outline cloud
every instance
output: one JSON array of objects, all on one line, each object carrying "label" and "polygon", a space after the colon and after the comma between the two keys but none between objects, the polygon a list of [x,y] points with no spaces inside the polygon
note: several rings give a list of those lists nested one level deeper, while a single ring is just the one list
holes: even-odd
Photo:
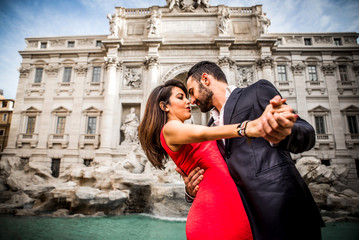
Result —
[{"label": "cloud", "polygon": [[[4,89],[5,97],[14,98],[16,91],[19,74],[17,70],[20,66],[21,58],[18,52],[25,48],[25,38],[31,37],[54,36],[94,35],[109,34],[108,22],[106,15],[114,12],[117,5],[126,8],[147,8],[154,5],[165,6],[166,0],[138,0],[134,1],[122,0],[63,0],[59,1],[45,0],[1,0],[0,17],[0,88]],[[273,33],[278,32],[359,32],[359,1],[355,0],[242,0],[210,0],[210,5],[224,5],[238,7],[248,7],[261,4],[271,21],[269,32]]]}]

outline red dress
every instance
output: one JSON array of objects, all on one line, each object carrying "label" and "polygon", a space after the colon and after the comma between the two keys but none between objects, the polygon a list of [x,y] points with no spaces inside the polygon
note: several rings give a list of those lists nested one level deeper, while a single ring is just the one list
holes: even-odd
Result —
[{"label": "red dress", "polygon": [[204,174],[204,178],[200,184],[200,188],[187,216],[186,229],[187,240],[197,240],[201,239],[206,240],[212,239],[221,240],[246,240],[253,239],[248,219],[239,194],[235,184],[230,175],[226,164],[218,149],[216,141],[210,141],[184,145],[176,152],[171,151],[164,140],[163,132],[161,132],[161,142],[162,146],[178,167],[182,169],[187,175],[197,166],[205,170]]}]

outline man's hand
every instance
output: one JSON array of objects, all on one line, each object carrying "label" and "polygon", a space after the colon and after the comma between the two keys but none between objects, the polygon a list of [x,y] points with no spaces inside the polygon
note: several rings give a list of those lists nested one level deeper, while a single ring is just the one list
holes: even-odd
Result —
[{"label": "man's hand", "polygon": [[189,175],[187,176],[181,169],[177,167],[176,170],[181,176],[183,178],[186,188],[187,193],[194,197],[195,197],[199,189],[199,183],[203,180],[203,176],[204,170],[198,167],[191,171]]},{"label": "man's hand", "polygon": [[291,131],[298,116],[293,113],[293,109],[289,106],[285,104],[286,100],[277,95],[272,99],[270,101],[262,115],[251,123],[251,126],[255,126],[256,137],[262,137],[273,144],[277,144],[291,134]]},{"label": "man's hand", "polygon": [[265,111],[261,117],[261,121],[263,130],[262,134],[265,139],[273,144],[276,144],[285,139],[290,134],[293,126],[298,116],[293,113],[293,109],[289,106],[285,104],[286,99],[281,99],[281,97],[277,95],[272,99],[270,100],[270,104],[267,106]]}]

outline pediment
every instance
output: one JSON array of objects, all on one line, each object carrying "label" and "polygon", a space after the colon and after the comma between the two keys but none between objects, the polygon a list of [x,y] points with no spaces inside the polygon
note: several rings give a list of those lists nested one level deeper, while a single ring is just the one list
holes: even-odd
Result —
[{"label": "pediment", "polygon": [[97,112],[95,113],[101,112],[102,112],[102,111],[95,107],[92,106],[88,108],[83,111],[83,112],[88,113],[94,113]]},{"label": "pediment", "polygon": [[40,110],[32,106],[30,107],[23,112],[42,112]]},{"label": "pediment", "polygon": [[58,113],[67,113],[72,112],[66,108],[62,106],[59,107],[54,110],[53,111],[54,114],[55,112]]},{"label": "pediment", "polygon": [[308,111],[311,112],[330,112],[330,110],[320,105],[316,107]]},{"label": "pediment", "polygon": [[359,113],[359,107],[352,105],[351,105],[346,108],[342,110],[341,111],[341,112],[348,113]]}]

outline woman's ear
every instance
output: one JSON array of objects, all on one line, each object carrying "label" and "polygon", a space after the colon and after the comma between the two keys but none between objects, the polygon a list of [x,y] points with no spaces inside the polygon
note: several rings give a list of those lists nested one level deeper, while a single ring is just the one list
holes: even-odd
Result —
[{"label": "woman's ear", "polygon": [[160,107],[162,111],[167,112],[168,110],[167,106],[166,105],[162,100],[159,104],[159,108]]}]

